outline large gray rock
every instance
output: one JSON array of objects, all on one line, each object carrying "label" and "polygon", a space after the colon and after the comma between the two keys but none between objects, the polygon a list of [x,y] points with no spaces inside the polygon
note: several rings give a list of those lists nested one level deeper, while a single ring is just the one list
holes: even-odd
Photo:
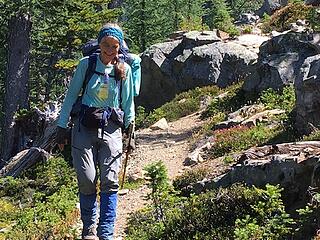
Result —
[{"label": "large gray rock", "polygon": [[314,34],[291,32],[287,32],[287,33],[276,36],[261,44],[257,63],[255,65],[255,69],[245,82],[243,87],[245,91],[255,91],[259,92],[268,88],[280,89],[289,84],[294,83],[296,78],[299,74],[300,68],[306,58],[320,53],[319,42],[319,34]]},{"label": "large gray rock", "polygon": [[229,171],[224,174],[212,179],[205,179],[196,183],[188,188],[197,193],[216,188],[223,187],[227,187],[235,183],[244,183],[250,186],[263,187],[267,184],[278,185],[284,188],[284,196],[286,200],[290,205],[305,201],[306,193],[309,187],[320,187],[320,161],[319,157],[320,149],[320,141],[306,141],[308,142],[287,143],[254,147],[243,152],[236,156],[237,162]]},{"label": "large gray rock", "polygon": [[305,0],[305,4],[309,5],[318,6],[320,5],[320,0]]},{"label": "large gray rock", "polygon": [[256,13],[258,15],[261,17],[263,17],[264,13],[270,15],[275,11],[281,8],[282,7],[286,6],[288,4],[288,0],[265,0],[263,4],[260,9],[257,10]]},{"label": "large gray rock", "polygon": [[225,87],[245,76],[249,71],[252,62],[257,59],[257,54],[238,44],[230,42],[224,43],[217,36],[215,31],[206,31],[202,33],[195,31],[184,33],[182,40],[175,40],[168,42],[157,44],[152,46],[141,55],[142,61],[142,79],[141,92],[136,102],[149,110],[159,106],[172,99],[178,93],[200,86],[215,84],[221,87]]},{"label": "large gray rock", "polygon": [[308,57],[303,64],[301,68],[300,74],[295,84],[296,96],[296,124],[297,128],[300,133],[305,134],[309,133],[316,128],[320,128],[320,54],[314,56]]}]

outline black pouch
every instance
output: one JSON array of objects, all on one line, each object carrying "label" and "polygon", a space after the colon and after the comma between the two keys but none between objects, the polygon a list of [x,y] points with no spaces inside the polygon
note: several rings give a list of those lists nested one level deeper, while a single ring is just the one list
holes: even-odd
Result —
[{"label": "black pouch", "polygon": [[82,96],[79,96],[74,104],[73,103],[72,109],[70,113],[71,120],[74,121],[72,120],[76,118],[79,117],[82,107]]},{"label": "black pouch", "polygon": [[82,125],[90,129],[96,129],[101,128],[105,125],[107,124],[108,119],[107,112],[102,108],[91,107],[87,107],[82,110],[84,112],[83,113],[80,120]]},{"label": "black pouch", "polygon": [[116,124],[122,128],[124,127],[124,113],[121,109],[111,108],[110,120],[111,120]]}]

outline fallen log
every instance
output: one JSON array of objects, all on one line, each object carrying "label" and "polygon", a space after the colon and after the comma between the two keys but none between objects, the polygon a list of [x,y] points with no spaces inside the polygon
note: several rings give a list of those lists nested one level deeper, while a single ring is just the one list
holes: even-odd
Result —
[{"label": "fallen log", "polygon": [[[26,121],[34,123],[34,125],[27,126],[29,128],[42,126],[40,127],[44,129],[37,129],[37,132],[41,134],[32,140],[32,146],[24,149],[20,151],[14,156],[8,160],[6,165],[0,170],[0,177],[11,176],[16,177],[20,175],[23,171],[29,168],[35,164],[40,161],[44,161],[48,159],[52,150],[55,145],[56,131],[56,121],[60,108],[57,103],[47,108],[46,111],[41,111],[37,109],[32,110],[36,113],[31,115],[36,117],[31,122],[30,119],[26,119]],[[26,124],[20,124],[20,126],[24,126],[26,129]],[[24,128],[19,131],[23,132]],[[26,138],[25,133],[23,138]],[[41,124],[38,123],[42,120]]]}]

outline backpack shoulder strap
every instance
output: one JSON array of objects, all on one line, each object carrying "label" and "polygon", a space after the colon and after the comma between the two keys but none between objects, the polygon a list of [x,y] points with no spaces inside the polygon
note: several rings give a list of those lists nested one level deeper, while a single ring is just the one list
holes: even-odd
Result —
[{"label": "backpack shoulder strap", "polygon": [[122,81],[115,70],[114,68],[115,80],[117,84],[118,92],[118,94],[119,108],[122,109],[121,102],[122,104]]},{"label": "backpack shoulder strap", "polygon": [[89,81],[95,72],[97,60],[97,54],[93,54],[89,56],[88,62],[88,66],[85,74],[85,78],[82,87],[82,93],[81,95],[83,96],[85,92],[86,87]]}]

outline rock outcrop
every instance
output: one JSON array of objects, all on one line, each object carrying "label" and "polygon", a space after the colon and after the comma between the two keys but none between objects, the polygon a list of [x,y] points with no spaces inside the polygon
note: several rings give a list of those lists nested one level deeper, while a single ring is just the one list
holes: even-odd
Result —
[{"label": "rock outcrop", "polygon": [[194,192],[199,193],[205,190],[221,187],[227,187],[234,183],[245,183],[250,186],[263,187],[267,184],[278,184],[284,188],[284,197],[289,204],[302,202],[305,201],[306,193],[309,186],[318,187],[320,182],[319,167],[320,142],[316,141],[309,142],[287,143],[282,144],[268,145],[261,147],[254,147],[238,155],[233,156],[238,162],[226,173],[213,179],[205,179],[193,185],[192,188]]},{"label": "rock outcrop", "polygon": [[178,93],[200,86],[215,84],[221,87],[225,87],[242,78],[250,71],[251,63],[257,59],[257,54],[249,50],[245,47],[239,44],[230,42],[224,42],[217,36],[216,31],[207,31],[201,32],[194,31],[182,34],[182,39],[178,36],[178,40],[157,44],[152,46],[142,54],[142,77],[141,94],[137,99],[137,105],[143,105],[147,110],[160,106],[171,99]]},{"label": "rock outcrop", "polygon": [[306,59],[301,68],[300,74],[295,84],[296,96],[296,126],[299,132],[303,134],[307,134],[316,129],[320,129],[320,54],[313,56]]},{"label": "rock outcrop", "polygon": [[295,82],[297,77],[299,77],[300,68],[307,57],[313,56],[320,53],[320,49],[319,45],[320,35],[318,34],[301,33],[293,32],[289,32],[276,36],[261,44],[257,62],[252,73],[245,82],[243,87],[245,91],[254,91],[259,92],[268,88],[278,89],[282,89],[284,86]]},{"label": "rock outcrop", "polygon": [[264,13],[270,15],[275,11],[287,5],[288,4],[288,0],[264,0],[264,2],[260,9],[257,10],[256,13],[258,15],[261,17],[263,17]]}]

